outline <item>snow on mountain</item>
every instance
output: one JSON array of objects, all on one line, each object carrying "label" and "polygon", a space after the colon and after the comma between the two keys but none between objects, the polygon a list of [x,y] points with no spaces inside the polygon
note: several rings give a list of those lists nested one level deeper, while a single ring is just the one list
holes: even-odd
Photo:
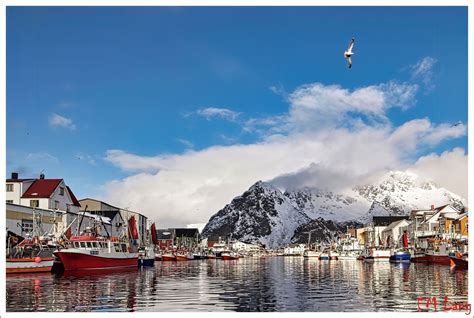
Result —
[{"label": "snow on mountain", "polygon": [[[419,180],[415,174],[404,172],[391,172],[372,184],[358,186],[344,193],[336,193],[319,189],[308,188],[288,190],[283,193],[277,188],[268,183],[260,181],[251,186],[244,194],[233,199],[232,202],[212,216],[203,231],[203,237],[226,237],[231,233],[233,238],[246,242],[261,243],[271,248],[289,244],[296,232],[301,232],[305,225],[314,220],[313,226],[324,228],[328,224],[330,228],[351,220],[366,223],[375,215],[401,215],[408,214],[411,210],[451,204],[459,209],[467,204],[466,200],[443,188],[438,188],[435,183]],[[334,221],[334,223],[325,223],[321,220]]]}]

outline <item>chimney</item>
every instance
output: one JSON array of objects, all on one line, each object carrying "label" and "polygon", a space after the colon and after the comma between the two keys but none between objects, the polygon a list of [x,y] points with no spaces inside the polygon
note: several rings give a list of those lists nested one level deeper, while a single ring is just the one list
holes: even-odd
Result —
[{"label": "chimney", "polygon": [[45,177],[46,176],[42,173],[41,175],[40,173],[40,179],[44,179]]},{"label": "chimney", "polygon": [[16,179],[14,180],[18,179],[18,173],[16,172],[12,172],[11,175],[11,179]]},{"label": "chimney", "polygon": [[434,210],[435,208],[433,204],[431,206],[431,210]]}]

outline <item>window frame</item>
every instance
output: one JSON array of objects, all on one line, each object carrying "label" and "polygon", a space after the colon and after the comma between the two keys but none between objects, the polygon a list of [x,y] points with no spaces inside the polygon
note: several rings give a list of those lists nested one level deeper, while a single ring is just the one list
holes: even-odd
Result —
[{"label": "window frame", "polygon": [[14,192],[14,184],[11,183],[7,183],[6,186],[6,192]]}]

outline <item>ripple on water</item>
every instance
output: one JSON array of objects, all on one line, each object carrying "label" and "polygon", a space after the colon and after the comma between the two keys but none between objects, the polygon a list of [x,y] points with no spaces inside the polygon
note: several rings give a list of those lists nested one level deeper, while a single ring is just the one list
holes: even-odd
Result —
[{"label": "ripple on water", "polygon": [[87,273],[59,275],[48,274],[8,275],[6,282],[6,299],[7,311],[111,311],[276,311],[417,311],[417,297],[436,296],[440,298],[448,296],[451,302],[466,302],[468,289],[468,271],[452,271],[447,266],[412,264],[403,266],[382,262],[371,264],[359,261],[322,261],[292,257],[275,257],[260,259],[247,258],[236,261],[208,260],[183,262],[157,262],[156,267],[139,270],[133,269],[118,273],[103,274]]}]

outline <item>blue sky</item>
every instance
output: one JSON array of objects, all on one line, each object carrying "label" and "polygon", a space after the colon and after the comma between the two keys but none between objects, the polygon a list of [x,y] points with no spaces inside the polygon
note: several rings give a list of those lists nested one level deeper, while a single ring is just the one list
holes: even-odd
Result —
[{"label": "blue sky", "polygon": [[[125,180],[141,169],[128,169],[107,157],[107,151],[115,149],[144,158],[184,154],[190,150],[201,151],[216,145],[226,147],[238,144],[252,145],[266,140],[269,131],[243,129],[250,119],[272,118],[289,113],[289,96],[304,85],[313,83],[334,84],[350,91],[363,87],[392,82],[418,85],[410,107],[388,107],[381,121],[393,128],[415,119],[428,118],[433,125],[467,123],[467,9],[463,7],[347,8],[341,7],[264,8],[102,7],[7,7],[7,174],[19,170],[22,176],[35,176],[44,168],[47,176],[65,178],[79,198],[101,196],[105,185],[112,180]],[[462,147],[467,153],[467,134],[418,147],[407,157],[414,162],[421,156]],[[356,37],[352,69],[348,70],[343,54],[351,37]],[[432,58],[433,64],[418,77],[415,73],[416,65],[426,57]],[[234,117],[218,115],[205,116],[203,110],[211,108],[231,110]]]}]

